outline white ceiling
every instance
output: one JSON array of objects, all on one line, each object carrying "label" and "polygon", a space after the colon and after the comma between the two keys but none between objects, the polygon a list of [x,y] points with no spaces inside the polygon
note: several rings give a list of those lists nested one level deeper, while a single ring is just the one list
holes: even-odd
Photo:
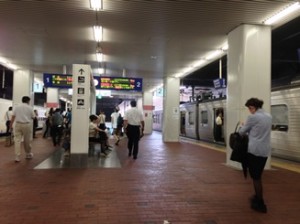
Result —
[{"label": "white ceiling", "polygon": [[[97,45],[94,40],[92,27],[97,24],[96,18],[98,18],[98,24],[103,26],[104,39],[101,45],[104,55],[104,61],[105,75],[112,76],[122,76],[124,68],[127,77],[142,77],[144,81],[144,89],[148,90],[161,83],[164,77],[173,75],[189,66],[193,62],[199,59],[209,52],[220,48],[226,41],[228,33],[241,24],[261,24],[266,19],[283,8],[296,1],[288,0],[138,0],[103,0],[103,10],[98,12],[93,11],[90,7],[89,0],[0,0],[0,57],[5,58],[22,69],[29,69],[35,72],[63,73],[63,65],[67,65],[67,73],[71,73],[72,64],[90,64],[94,69],[99,66],[95,54]],[[296,13],[293,17],[299,16],[300,12]]]}]

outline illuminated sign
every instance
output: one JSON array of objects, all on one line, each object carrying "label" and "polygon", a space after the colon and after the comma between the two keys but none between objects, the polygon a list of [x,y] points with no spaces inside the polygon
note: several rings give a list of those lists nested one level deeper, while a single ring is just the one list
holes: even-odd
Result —
[{"label": "illuminated sign", "polygon": [[53,74],[50,74],[44,73],[44,85],[45,87],[56,88],[72,88],[72,75]]},{"label": "illuminated sign", "polygon": [[138,91],[142,91],[142,78],[134,78],[116,77],[97,77],[95,78],[99,78],[99,86],[96,86],[97,89],[106,90],[125,90]]},{"label": "illuminated sign", "polygon": [[[95,87],[96,89],[105,90],[121,90],[138,91],[142,91],[142,78],[134,78],[114,77],[94,77],[94,81]],[[44,73],[44,87],[57,88],[72,88],[72,75],[54,74],[52,74]],[[82,80],[78,80],[79,83]]]},{"label": "illuminated sign", "polygon": [[226,88],[226,83],[225,79],[215,79],[214,81],[213,79],[214,87],[215,89]]}]

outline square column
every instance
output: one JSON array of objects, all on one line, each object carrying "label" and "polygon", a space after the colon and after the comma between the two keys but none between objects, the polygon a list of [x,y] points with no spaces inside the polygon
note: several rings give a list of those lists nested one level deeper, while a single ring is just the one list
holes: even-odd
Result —
[{"label": "square column", "polygon": [[88,137],[89,128],[90,94],[90,90],[91,86],[90,79],[90,75],[91,69],[89,65],[75,64],[73,66],[73,80],[72,85],[73,89],[72,104],[73,105],[72,110],[72,114],[71,137],[71,153],[84,154],[88,154]]},{"label": "square column", "polygon": [[163,139],[164,142],[179,142],[179,138],[180,120],[179,121],[180,114],[179,110],[180,94],[179,90],[180,84],[180,79],[178,78],[165,78],[164,82],[164,86],[163,111],[163,125],[162,129]]},{"label": "square column", "polygon": [[153,107],[154,109],[153,102],[153,93],[151,92],[144,92],[143,95],[143,107],[144,119],[145,123],[144,134],[151,134],[153,129]]},{"label": "square column", "polygon": [[28,70],[16,70],[14,71],[13,80],[13,106],[18,104],[22,103],[22,97],[24,96],[28,96],[32,99],[31,100],[30,102],[32,106],[34,103],[34,101],[33,96],[34,96],[32,87],[33,85],[33,72],[32,72]]},{"label": "square column", "polygon": [[59,92],[58,88],[50,88],[48,87],[46,91],[47,93],[47,101],[46,99],[47,108],[59,108]]},{"label": "square column", "polygon": [[[256,97],[264,101],[263,109],[268,112],[270,112],[271,90],[271,27],[267,26],[253,25],[241,25],[228,34],[228,43],[229,47],[228,52],[228,65],[227,80],[228,84],[227,91],[226,121],[227,143],[229,142],[229,136],[233,131],[238,121],[245,121],[250,114],[248,110],[244,105],[247,100],[252,97]],[[233,166],[239,166],[241,165],[230,160],[231,150],[228,143],[227,146],[226,164]],[[265,167],[270,167],[269,159]]]}]

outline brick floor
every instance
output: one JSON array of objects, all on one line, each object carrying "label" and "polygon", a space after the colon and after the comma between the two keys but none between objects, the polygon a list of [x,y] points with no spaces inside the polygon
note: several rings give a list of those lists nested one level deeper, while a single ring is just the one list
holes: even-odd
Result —
[{"label": "brick floor", "polygon": [[140,141],[140,153],[137,161],[127,157],[126,140],[121,141],[119,146],[115,148],[121,164],[121,168],[89,168],[33,169],[51,155],[55,150],[51,143],[50,139],[36,138],[33,143],[34,159],[29,161],[23,160],[18,164],[14,163],[13,147],[4,147],[4,142],[0,142],[1,155],[0,160],[0,224],[125,224],[163,224],[165,219],[174,224],[295,224],[300,223],[300,174],[282,169],[266,170],[263,177],[266,203],[268,207],[268,214],[262,214],[252,211],[249,207],[248,199],[253,193],[252,184],[250,179],[245,180],[241,172],[226,166],[224,153],[184,142],[176,143],[163,143],[160,134],[154,132],[152,135],[146,136]]}]

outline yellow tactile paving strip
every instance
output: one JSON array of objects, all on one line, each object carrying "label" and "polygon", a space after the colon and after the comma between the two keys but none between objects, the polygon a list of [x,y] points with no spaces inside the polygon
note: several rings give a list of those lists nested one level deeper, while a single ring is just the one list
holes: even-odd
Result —
[{"label": "yellow tactile paving strip", "polygon": [[[300,173],[300,163],[295,162],[286,160],[284,160],[277,158],[272,158],[271,162],[271,166],[278,168],[284,169],[295,172]],[[224,153],[226,152],[226,148],[224,146],[210,143],[200,142],[197,141],[192,139],[182,138],[180,140],[191,144],[198,145],[204,147],[220,152]]]}]

